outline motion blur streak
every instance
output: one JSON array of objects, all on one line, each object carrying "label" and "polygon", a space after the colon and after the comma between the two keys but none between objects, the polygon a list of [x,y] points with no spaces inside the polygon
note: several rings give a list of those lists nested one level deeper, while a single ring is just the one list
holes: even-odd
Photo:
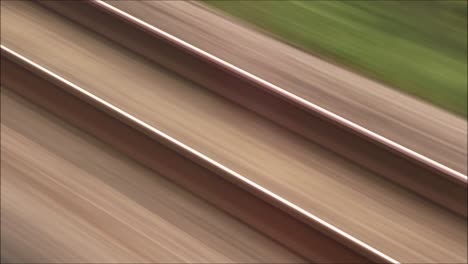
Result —
[{"label": "motion blur streak", "polygon": [[385,137],[463,174],[467,175],[467,124],[466,120],[413,97],[407,95],[335,65],[249,28],[235,20],[220,15],[200,3],[185,1],[108,1],[109,4],[160,28],[193,45],[285,89],[294,94]]},{"label": "motion blur streak", "polygon": [[188,48],[190,50],[214,61],[239,73],[246,78],[261,83],[273,91],[301,105],[303,105],[318,112],[322,115],[338,122],[366,136],[384,144],[406,155],[422,161],[429,165],[434,167],[442,171],[463,182],[467,183],[467,176],[442,164],[430,159],[425,156],[418,153],[367,129],[340,116],[285,90],[256,76],[222,60],[217,57],[167,33],[119,9],[100,0],[96,0],[97,3],[131,20],[144,27],[163,35],[177,43]]},{"label": "motion blur streak", "polygon": [[[466,262],[466,219],[456,215],[419,197],[302,138],[191,83],[97,35],[36,5],[23,2],[2,2],[2,44],[7,46],[62,76],[151,125],[216,159],[221,163],[267,188],[396,259],[403,262]],[[145,188],[157,188],[147,182],[142,181]],[[30,234],[28,228],[16,231]],[[132,177],[132,185],[141,180]],[[103,224],[101,228],[113,228]],[[142,193],[134,190],[133,195]],[[68,201],[73,205],[73,197]],[[80,159],[87,155],[78,155]]]},{"label": "motion blur streak", "polygon": [[275,243],[152,172],[121,155],[102,143],[25,101],[2,87],[1,103],[2,107],[2,238],[2,259],[18,262],[170,262],[281,262],[303,262],[300,258]]},{"label": "motion blur streak", "polygon": [[382,258],[387,262],[392,263],[399,263],[399,262],[386,255],[357,239],[351,236],[342,230],[340,230],[312,214],[283,198],[243,176],[222,165],[199,152],[187,146],[166,134],[150,126],[144,122],[115,107],[102,99],[97,97],[85,90],[66,80],[59,76],[11,50],[1,44],[2,52],[5,51],[19,58],[23,61],[63,82],[72,87],[80,93],[117,113],[121,116],[130,120],[171,142],[172,144],[176,145],[200,158],[210,164],[226,172],[230,175],[239,179],[243,183],[248,185],[257,191],[261,192],[272,198],[277,202],[290,208],[299,214],[312,221],[317,222],[325,228],[339,234],[340,237],[344,237],[349,242],[354,243],[363,248]]}]

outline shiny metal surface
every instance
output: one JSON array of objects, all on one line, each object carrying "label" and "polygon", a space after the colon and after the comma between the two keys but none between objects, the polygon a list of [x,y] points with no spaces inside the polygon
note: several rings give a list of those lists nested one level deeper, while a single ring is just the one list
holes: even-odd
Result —
[{"label": "shiny metal surface", "polygon": [[466,261],[466,219],[457,216],[362,169],[346,160],[260,118],[256,115],[237,106],[160,68],[106,40],[99,37],[68,21],[56,16],[37,6],[19,2],[2,2],[2,44],[6,44],[25,54],[143,120],[197,149],[202,149],[207,156],[215,157],[218,161],[282,195],[364,241],[403,262],[420,262]]}]

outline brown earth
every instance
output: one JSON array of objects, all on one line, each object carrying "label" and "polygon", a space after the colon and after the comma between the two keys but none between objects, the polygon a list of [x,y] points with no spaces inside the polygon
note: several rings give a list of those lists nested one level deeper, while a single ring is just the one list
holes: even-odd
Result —
[{"label": "brown earth", "polygon": [[37,6],[23,2],[6,2],[2,1],[2,44],[22,54],[148,123],[267,188],[394,258],[403,262],[466,262],[467,232],[466,220],[411,193],[290,132],[279,127],[240,107],[157,66],[123,48]]},{"label": "brown earth", "polygon": [[238,20],[224,16],[201,4],[187,1],[110,1],[109,3],[188,42],[291,92],[379,134],[462,173],[467,175],[467,121],[432,105],[366,78],[281,42],[251,28]]},{"label": "brown earth", "polygon": [[218,263],[301,262],[301,258],[274,242],[151,171],[143,167],[104,144],[10,92],[2,87],[1,102],[2,109],[1,132],[1,243],[2,259],[10,263],[15,262],[77,263],[90,262],[160,262],[169,263],[192,262]]}]

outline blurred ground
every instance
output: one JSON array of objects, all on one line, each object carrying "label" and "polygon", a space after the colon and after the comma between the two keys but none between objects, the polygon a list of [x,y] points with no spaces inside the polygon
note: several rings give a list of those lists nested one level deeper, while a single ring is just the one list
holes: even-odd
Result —
[{"label": "blurred ground", "polygon": [[[271,38],[263,33],[253,30],[241,22],[227,18],[218,14],[212,9],[199,3],[178,1],[111,1],[110,3],[176,36],[225,60],[327,109],[411,149],[465,174],[467,173],[467,122],[465,118],[460,117],[413,97],[360,76],[342,68],[326,62],[314,56]],[[230,6],[231,1],[219,1],[219,6],[223,3]],[[252,1],[253,9],[256,4],[265,1]],[[369,56],[361,52],[363,61]],[[467,99],[460,94],[459,99]],[[352,45],[353,51],[358,47]]]},{"label": "blurred ground", "polygon": [[310,142],[204,89],[91,32],[38,6],[21,2],[2,2],[2,44],[22,54],[157,128],[276,193],[389,255],[404,262],[466,262],[466,220],[409,192]]},{"label": "blurred ground", "polygon": [[152,262],[169,263],[193,262],[200,263],[296,263],[303,260],[276,243],[158,175],[117,152],[111,148],[2,88],[1,99],[1,249],[2,263],[24,262],[33,263],[148,263]]},{"label": "blurred ground", "polygon": [[449,110],[466,117],[467,113],[467,1],[427,1],[250,1],[209,1],[205,2],[271,32],[287,42],[347,65],[357,70],[409,93],[416,95]]}]

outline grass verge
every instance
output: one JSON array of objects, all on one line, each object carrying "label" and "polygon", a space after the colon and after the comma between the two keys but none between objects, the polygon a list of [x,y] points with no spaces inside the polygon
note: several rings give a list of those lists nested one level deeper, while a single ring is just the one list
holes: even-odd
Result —
[{"label": "grass verge", "polygon": [[467,118],[467,1],[289,1],[208,1],[203,2],[269,31],[292,44],[319,54],[355,69],[366,75],[424,99]]}]

